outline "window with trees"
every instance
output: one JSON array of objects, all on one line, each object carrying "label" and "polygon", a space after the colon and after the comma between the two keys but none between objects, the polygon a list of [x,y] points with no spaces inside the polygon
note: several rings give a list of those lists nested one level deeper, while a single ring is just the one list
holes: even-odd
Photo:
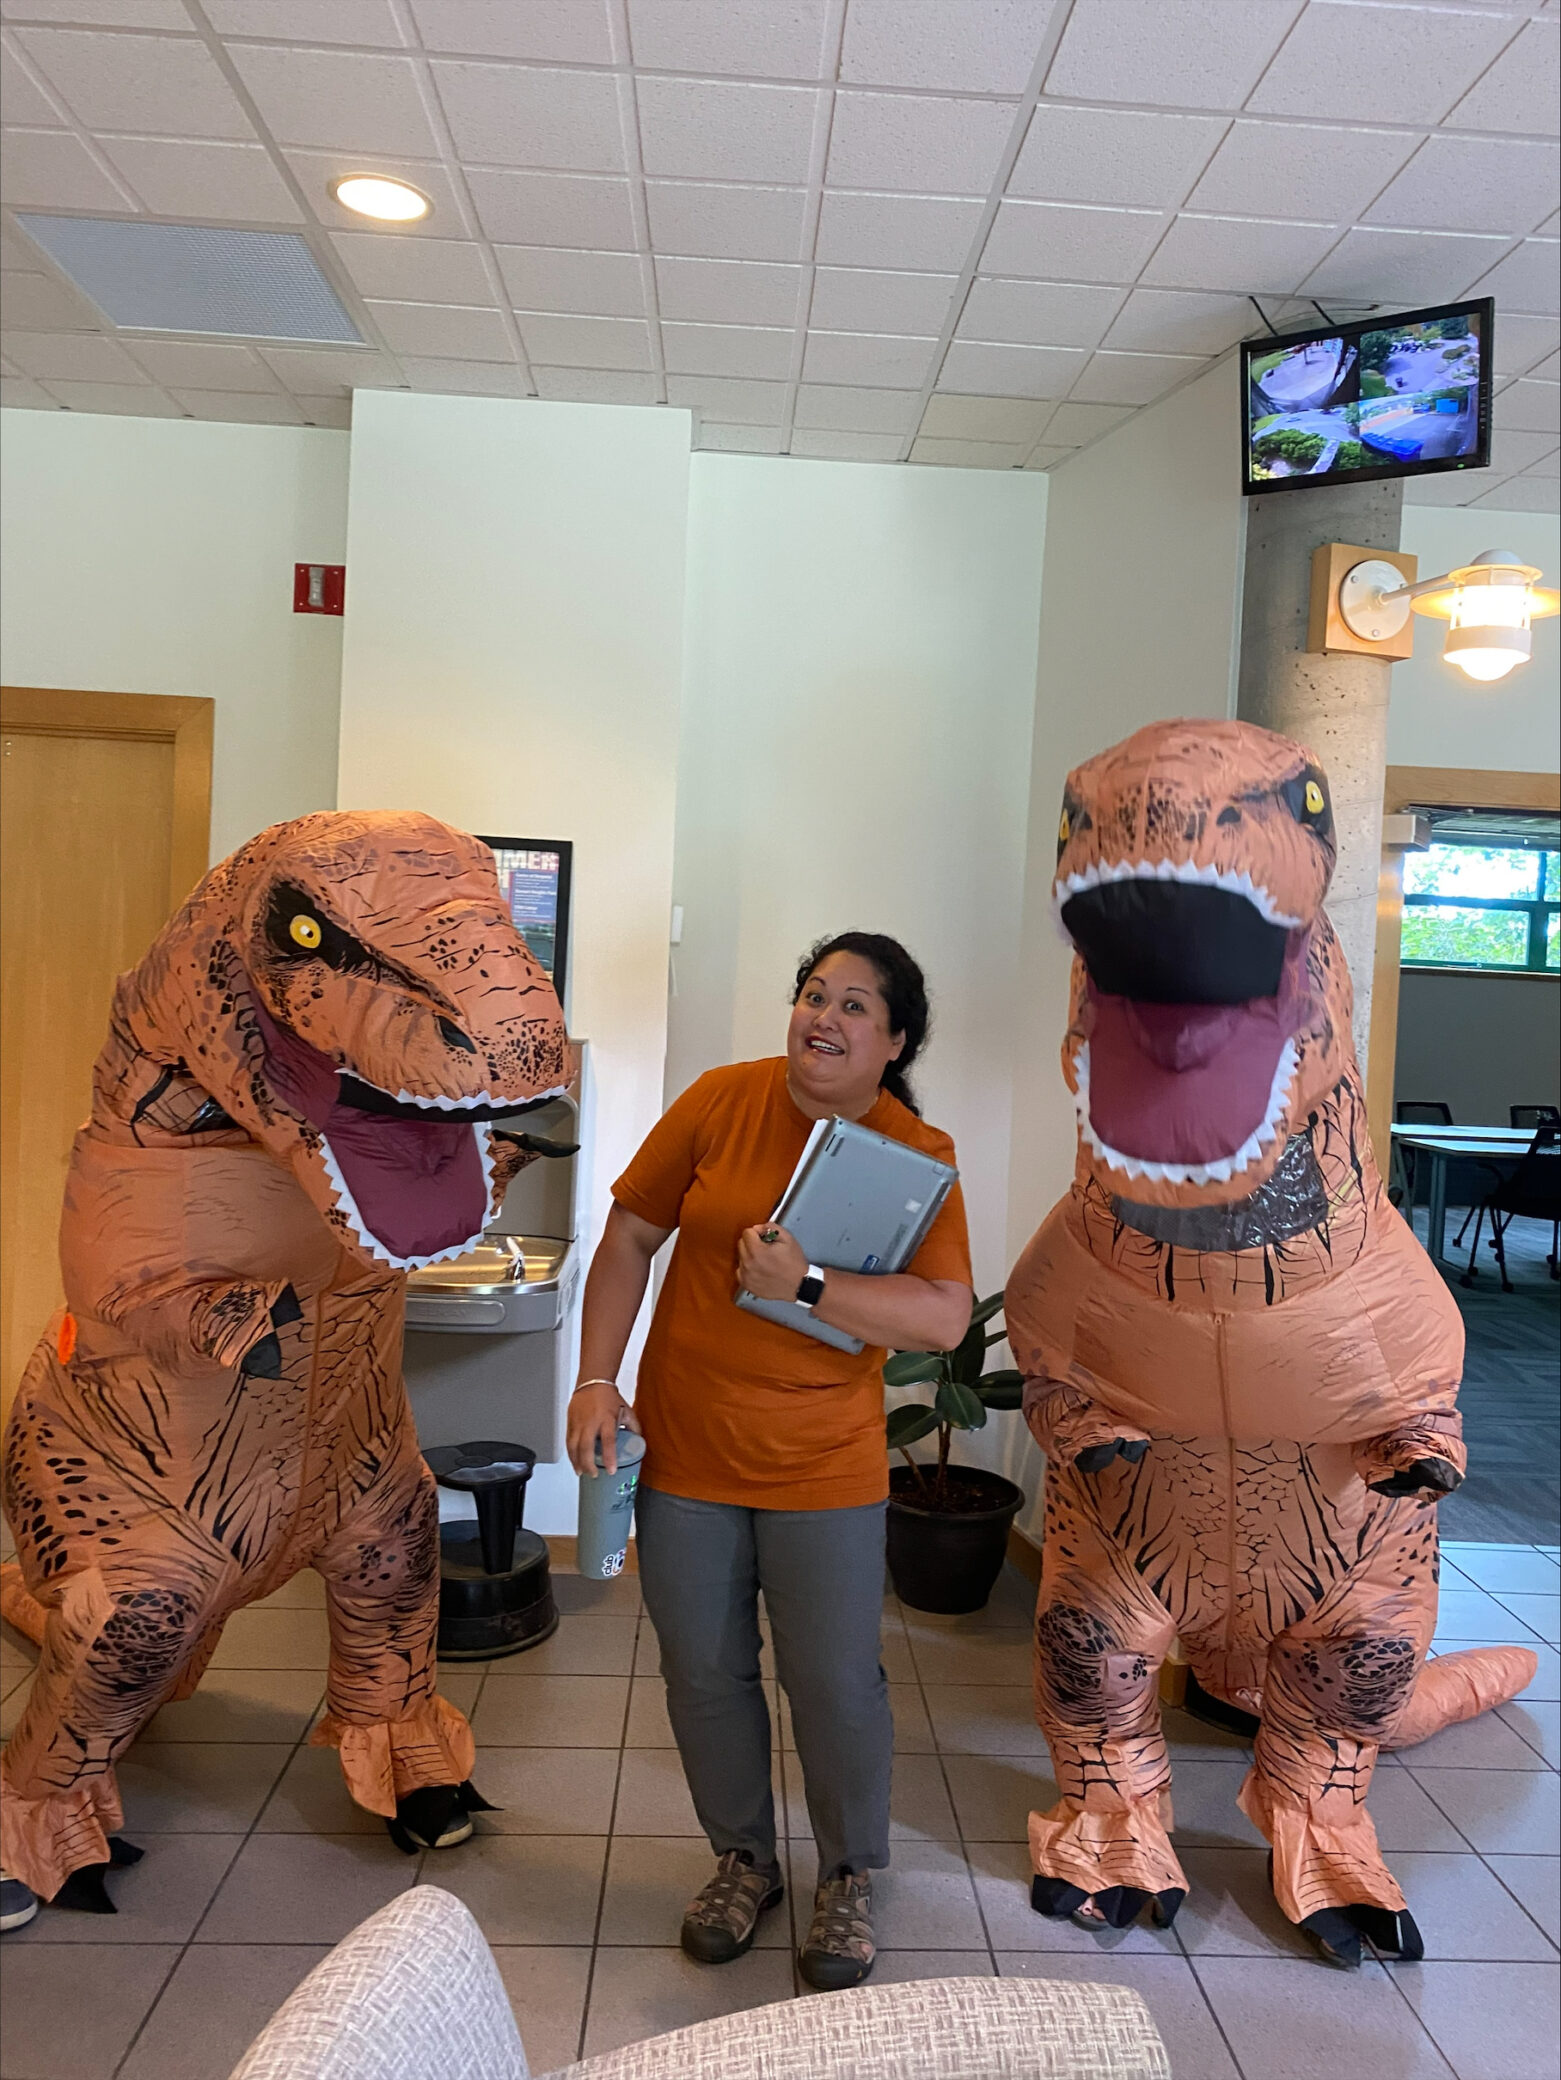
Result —
[{"label": "window with trees", "polygon": [[1561,969],[1561,844],[1554,818],[1527,832],[1496,827],[1481,830],[1477,819],[1464,818],[1465,829],[1433,826],[1433,841],[1427,849],[1406,854],[1401,949],[1403,965],[1449,967],[1488,971],[1556,972]]}]

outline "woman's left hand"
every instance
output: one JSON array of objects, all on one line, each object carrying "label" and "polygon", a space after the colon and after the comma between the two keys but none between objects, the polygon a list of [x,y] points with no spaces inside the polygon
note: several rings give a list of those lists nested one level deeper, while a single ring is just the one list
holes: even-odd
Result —
[{"label": "woman's left hand", "polygon": [[808,1269],[808,1262],[800,1246],[788,1232],[770,1223],[750,1226],[742,1232],[739,1244],[739,1281],[741,1286],[757,1298],[773,1301],[793,1301]]}]

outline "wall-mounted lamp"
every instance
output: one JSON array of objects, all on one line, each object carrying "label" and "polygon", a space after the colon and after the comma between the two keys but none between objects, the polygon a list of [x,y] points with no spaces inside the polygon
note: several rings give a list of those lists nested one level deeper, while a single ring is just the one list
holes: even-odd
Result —
[{"label": "wall-mounted lamp", "polygon": [[1468,565],[1433,578],[1417,581],[1415,559],[1331,543],[1314,551],[1309,649],[1330,654],[1364,654],[1395,661],[1413,653],[1412,613],[1448,620],[1443,656],[1473,680],[1493,683],[1530,657],[1532,620],[1561,612],[1561,594],[1535,584],[1542,572],[1506,550],[1485,551]]}]

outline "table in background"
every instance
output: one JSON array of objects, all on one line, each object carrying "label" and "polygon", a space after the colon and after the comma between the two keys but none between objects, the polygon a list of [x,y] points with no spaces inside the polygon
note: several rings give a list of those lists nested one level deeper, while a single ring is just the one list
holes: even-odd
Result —
[{"label": "table in background", "polygon": [[1453,1161],[1477,1160],[1506,1175],[1511,1173],[1533,1142],[1536,1129],[1492,1126],[1436,1126],[1394,1124],[1391,1129],[1394,1156],[1402,1162],[1406,1179],[1405,1210],[1410,1213],[1417,1200],[1422,1175],[1427,1179],[1428,1215],[1427,1249],[1438,1268],[1447,1268],[1444,1254],[1448,1169]]}]

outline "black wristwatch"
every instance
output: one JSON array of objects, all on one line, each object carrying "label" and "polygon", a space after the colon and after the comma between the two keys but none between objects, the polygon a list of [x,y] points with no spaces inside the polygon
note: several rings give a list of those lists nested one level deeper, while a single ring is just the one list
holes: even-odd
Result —
[{"label": "black wristwatch", "polygon": [[824,1270],[817,1265],[809,1264],[806,1274],[799,1283],[796,1294],[797,1302],[810,1309],[822,1298],[824,1291]]}]

